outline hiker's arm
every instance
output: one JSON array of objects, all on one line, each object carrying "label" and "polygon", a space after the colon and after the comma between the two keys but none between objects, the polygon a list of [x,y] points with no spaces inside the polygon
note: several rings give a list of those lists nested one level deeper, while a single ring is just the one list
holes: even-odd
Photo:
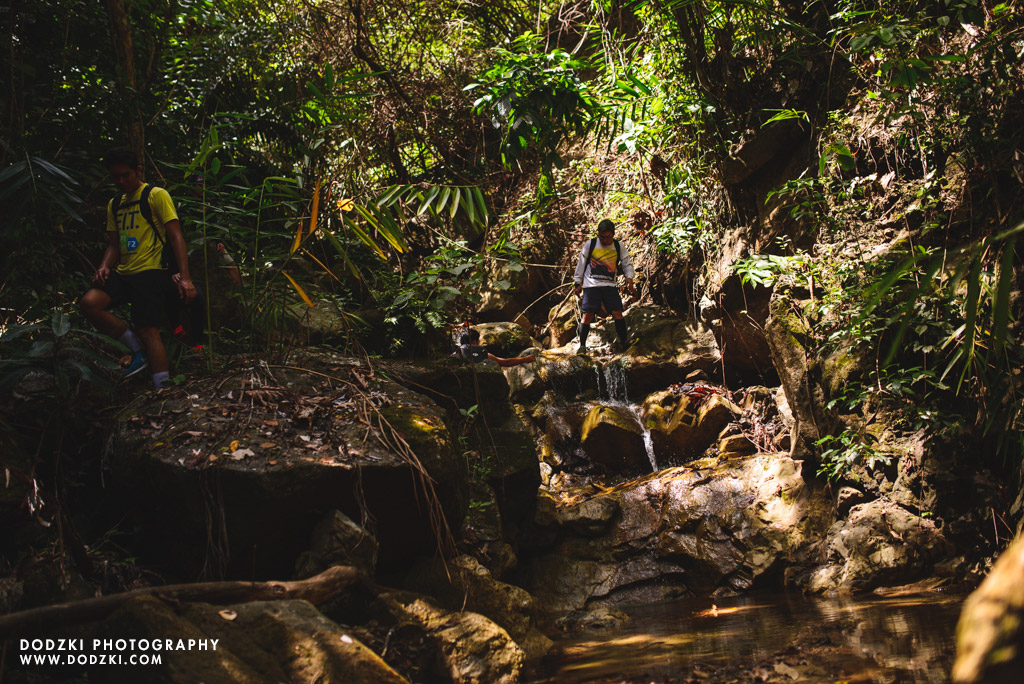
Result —
[{"label": "hiker's arm", "polygon": [[92,280],[92,284],[96,286],[100,286],[104,285],[112,269],[116,266],[119,261],[120,254],[119,237],[117,232],[113,232],[107,231],[108,243],[100,263],[93,276]]},{"label": "hiker's arm", "polygon": [[576,287],[574,289],[577,295],[582,290],[582,286],[587,265],[586,263],[587,255],[584,247],[580,253],[573,279]]},{"label": "hiker's arm", "polygon": [[534,361],[534,356],[529,356],[508,358],[504,358],[488,353],[488,357],[500,367],[510,367],[526,363],[530,363]]},{"label": "hiker's arm", "polygon": [[635,276],[635,270],[628,250],[623,246],[622,252],[620,258],[622,272],[627,282],[631,283]]},{"label": "hiker's arm", "polygon": [[180,278],[177,283],[180,296],[187,302],[193,301],[197,295],[196,289],[191,281],[188,265],[187,252],[179,221],[175,219],[164,224],[166,238],[174,253],[179,268]]},{"label": "hiker's arm", "polygon": [[625,288],[626,292],[631,294],[635,292],[634,284],[635,270],[630,257],[628,250],[623,247],[620,259],[621,263],[622,271],[625,281]]}]

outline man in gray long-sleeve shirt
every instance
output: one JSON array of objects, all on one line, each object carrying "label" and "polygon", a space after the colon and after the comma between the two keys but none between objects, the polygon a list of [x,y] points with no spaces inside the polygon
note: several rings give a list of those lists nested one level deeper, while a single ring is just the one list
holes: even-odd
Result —
[{"label": "man in gray long-sleeve shirt", "polygon": [[574,277],[576,295],[582,294],[582,307],[583,315],[578,329],[579,343],[578,354],[586,354],[590,326],[602,305],[612,315],[623,350],[628,347],[628,331],[622,314],[623,304],[617,288],[618,268],[620,264],[625,280],[625,288],[629,291],[633,285],[634,269],[627,251],[615,237],[615,227],[612,221],[605,219],[598,224],[597,237],[583,243]]}]

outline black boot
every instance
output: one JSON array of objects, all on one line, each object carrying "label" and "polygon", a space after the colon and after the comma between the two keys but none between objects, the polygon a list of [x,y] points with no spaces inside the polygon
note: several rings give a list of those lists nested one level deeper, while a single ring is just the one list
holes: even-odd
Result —
[{"label": "black boot", "polygon": [[590,325],[586,323],[580,322],[578,328],[579,346],[576,354],[587,354],[587,340],[590,330]]},{"label": "black boot", "polygon": [[624,319],[615,319],[614,323],[622,348],[622,352],[629,348],[629,340],[627,327]]}]

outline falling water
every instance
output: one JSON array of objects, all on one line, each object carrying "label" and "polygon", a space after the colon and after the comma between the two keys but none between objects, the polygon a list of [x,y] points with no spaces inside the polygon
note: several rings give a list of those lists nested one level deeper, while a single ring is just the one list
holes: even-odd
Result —
[{"label": "falling water", "polygon": [[599,399],[627,408],[636,418],[642,428],[642,434],[645,450],[652,467],[652,472],[657,472],[658,468],[655,456],[651,431],[644,423],[640,414],[640,407],[636,404],[630,403],[628,395],[628,385],[626,369],[623,364],[617,361],[613,361],[603,366],[598,363],[594,365]]},{"label": "falling water", "polygon": [[629,403],[628,394],[628,385],[625,367],[620,363],[613,361],[603,366],[599,363],[594,363],[594,370],[596,378],[598,398],[614,402]]},{"label": "falling water", "polygon": [[642,434],[645,448],[647,455],[652,467],[652,472],[656,472],[659,470],[657,465],[654,451],[652,434],[650,429],[641,421],[643,432]]}]

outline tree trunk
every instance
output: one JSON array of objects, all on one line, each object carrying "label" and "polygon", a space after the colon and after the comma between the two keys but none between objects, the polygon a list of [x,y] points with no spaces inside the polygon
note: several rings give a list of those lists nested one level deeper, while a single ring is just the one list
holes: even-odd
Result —
[{"label": "tree trunk", "polygon": [[134,52],[131,29],[127,12],[122,0],[105,0],[108,17],[110,22],[112,41],[118,65],[118,89],[125,102],[125,121],[129,146],[135,150],[141,160],[145,161],[145,140],[141,114],[138,104],[138,86],[134,63]]}]

